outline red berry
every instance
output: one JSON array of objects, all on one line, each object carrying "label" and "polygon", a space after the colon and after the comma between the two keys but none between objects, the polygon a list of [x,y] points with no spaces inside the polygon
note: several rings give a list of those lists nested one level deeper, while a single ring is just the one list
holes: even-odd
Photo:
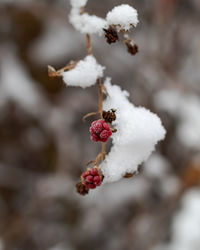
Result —
[{"label": "red berry", "polygon": [[93,176],[98,175],[99,171],[98,173],[98,169],[94,168],[91,170],[91,173]]},{"label": "red berry", "polygon": [[92,182],[93,181],[93,177],[94,176],[90,175],[85,178],[86,182]]},{"label": "red berry", "polygon": [[82,175],[82,183],[87,187],[91,189],[97,188],[95,187],[101,185],[103,177],[101,172],[96,168],[92,168],[94,169],[89,169],[85,172]]},{"label": "red berry", "polygon": [[91,139],[96,142],[100,141],[101,142],[106,142],[111,135],[112,135],[112,131],[109,125],[110,124],[107,124],[104,120],[100,119],[100,120],[95,121],[91,124],[90,131],[91,135]]},{"label": "red berry", "polygon": [[93,180],[93,181],[95,185],[99,185],[101,182],[101,178],[99,176],[95,176]]}]

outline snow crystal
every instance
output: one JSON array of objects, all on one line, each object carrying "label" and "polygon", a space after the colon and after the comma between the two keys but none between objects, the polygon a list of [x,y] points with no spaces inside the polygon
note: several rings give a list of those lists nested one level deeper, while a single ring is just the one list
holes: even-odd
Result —
[{"label": "snow crystal", "polygon": [[84,7],[87,3],[88,0],[70,0],[70,2],[71,6],[75,8],[79,8]]},{"label": "snow crystal", "polygon": [[158,116],[152,113],[148,110],[142,107],[136,107],[126,98],[129,96],[128,92],[121,90],[119,86],[111,85],[110,79],[106,79],[105,85],[108,92],[108,98],[104,101],[103,106],[106,111],[112,108],[117,109],[116,113],[117,119],[113,123],[118,132],[112,135],[113,145],[110,152],[107,156],[106,159],[102,165],[102,170],[105,177],[104,180],[106,182],[110,182],[117,181],[127,173],[132,173],[137,170],[139,164],[140,164],[146,160],[154,149],[157,142],[163,139],[165,135],[165,131]]},{"label": "snow crystal", "polygon": [[138,20],[138,15],[137,10],[130,6],[126,4],[122,4],[113,8],[107,15],[106,18],[108,25],[115,25],[121,29],[128,30],[134,26],[135,27],[136,27],[139,21]]},{"label": "snow crystal", "polygon": [[176,132],[179,139],[184,145],[193,149],[200,149],[200,116],[198,115],[200,108],[200,102],[199,97],[195,95],[187,94],[182,93],[175,90],[164,90],[159,92],[155,98],[155,103],[159,109],[166,110],[172,115],[179,119],[179,123]]},{"label": "snow crystal", "polygon": [[106,26],[106,21],[102,18],[98,17],[94,15],[90,15],[86,13],[82,14],[80,14],[80,10],[76,8],[72,8],[71,13],[70,11],[69,19],[70,23],[74,26],[74,28],[82,33],[87,34],[97,34],[101,36],[103,33],[103,28],[107,27]]},{"label": "snow crystal", "polygon": [[95,58],[94,57],[89,55],[83,60],[79,61],[75,68],[69,71],[64,72],[63,75],[63,79],[65,83],[69,86],[79,86],[83,88],[89,87],[95,84],[97,79],[101,77],[103,77],[103,71],[105,68],[97,63]]}]

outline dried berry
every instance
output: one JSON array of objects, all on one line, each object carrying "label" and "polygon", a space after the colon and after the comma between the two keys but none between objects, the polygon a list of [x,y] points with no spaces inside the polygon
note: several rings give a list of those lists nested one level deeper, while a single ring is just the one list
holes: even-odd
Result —
[{"label": "dried berry", "polygon": [[129,39],[125,40],[124,42],[127,48],[127,50],[130,54],[135,55],[137,52],[138,54],[139,49],[137,44],[135,44],[133,40]]},{"label": "dried berry", "polygon": [[110,27],[107,29],[103,29],[105,33],[105,37],[107,38],[106,42],[107,40],[107,43],[112,44],[110,43],[115,43],[118,39],[119,41],[119,38],[117,32],[114,28]]},{"label": "dried berry", "polygon": [[112,121],[116,120],[116,117],[115,110],[112,109],[111,111],[104,111],[102,112],[102,116],[105,121],[105,122],[112,123]]},{"label": "dried berry", "polygon": [[82,182],[88,189],[92,189],[96,188],[96,187],[101,185],[103,178],[103,176],[100,170],[96,168],[92,168],[94,169],[89,169],[81,175]]},{"label": "dried berry", "polygon": [[101,142],[106,142],[111,135],[112,135],[112,131],[110,127],[104,120],[100,119],[100,120],[95,121],[91,124],[90,131],[91,135],[91,139],[96,142],[100,141]]},{"label": "dried berry", "polygon": [[79,194],[84,195],[88,194],[89,190],[89,189],[86,185],[81,182],[80,182],[76,184],[77,191]]}]

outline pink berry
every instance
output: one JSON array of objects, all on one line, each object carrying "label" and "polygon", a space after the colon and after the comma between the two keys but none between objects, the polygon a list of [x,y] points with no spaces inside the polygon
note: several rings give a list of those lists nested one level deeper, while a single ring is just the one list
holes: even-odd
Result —
[{"label": "pink berry", "polygon": [[90,131],[91,135],[91,139],[96,142],[100,141],[101,142],[106,142],[111,135],[112,135],[112,131],[109,125],[110,124],[107,124],[104,120],[100,119],[100,120],[95,121],[91,124]]},{"label": "pink berry", "polygon": [[85,172],[82,175],[82,180],[84,185],[91,189],[93,189],[100,185],[101,185],[103,177],[101,172],[96,168],[92,168],[94,169],[89,169]]},{"label": "pink berry", "polygon": [[93,176],[98,175],[99,171],[98,173],[98,169],[94,168],[91,170],[91,173]]},{"label": "pink berry", "polygon": [[99,176],[95,176],[93,180],[94,184],[99,185],[101,182],[101,180]]},{"label": "pink berry", "polygon": [[88,176],[84,179],[88,182],[92,182],[93,180],[93,176],[90,175]]}]

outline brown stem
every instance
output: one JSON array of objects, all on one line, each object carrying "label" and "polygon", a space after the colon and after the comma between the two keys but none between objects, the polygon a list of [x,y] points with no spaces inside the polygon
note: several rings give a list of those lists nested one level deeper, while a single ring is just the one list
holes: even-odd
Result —
[{"label": "brown stem", "polygon": [[74,68],[75,68],[76,64],[77,66],[78,61],[77,61],[70,63],[62,68],[58,70],[57,71],[58,74],[63,73],[65,71],[70,70]]},{"label": "brown stem", "polygon": [[82,120],[85,122],[86,119],[91,116],[97,115],[99,112],[91,112],[83,116]]},{"label": "brown stem", "polygon": [[[105,88],[103,88],[102,80],[100,77],[97,81],[98,91],[98,113],[100,114],[100,118],[102,119],[103,103],[103,91],[105,91]],[[101,152],[96,158],[94,162],[94,165],[97,165],[100,160],[103,161],[105,159],[106,153],[106,143],[102,143],[102,148]],[[92,51],[91,39],[89,34],[86,35],[87,44],[88,54],[91,55],[93,54]]]},{"label": "brown stem", "polygon": [[102,86],[101,79],[100,77],[97,81],[98,89],[99,102],[98,106],[99,108],[99,112],[102,119],[103,104],[103,97]]},{"label": "brown stem", "polygon": [[88,51],[88,55],[92,55],[93,53],[92,52],[91,39],[90,35],[88,34],[86,35],[87,47]]},{"label": "brown stem", "polygon": [[101,160],[105,160],[106,152],[106,143],[104,143],[106,142],[102,143],[102,157],[103,159]]},{"label": "brown stem", "polygon": [[76,62],[72,62],[68,64],[60,69],[56,71],[52,66],[48,65],[48,73],[49,77],[61,77],[63,72],[66,71],[73,69],[77,65],[78,61],[74,61]]}]

